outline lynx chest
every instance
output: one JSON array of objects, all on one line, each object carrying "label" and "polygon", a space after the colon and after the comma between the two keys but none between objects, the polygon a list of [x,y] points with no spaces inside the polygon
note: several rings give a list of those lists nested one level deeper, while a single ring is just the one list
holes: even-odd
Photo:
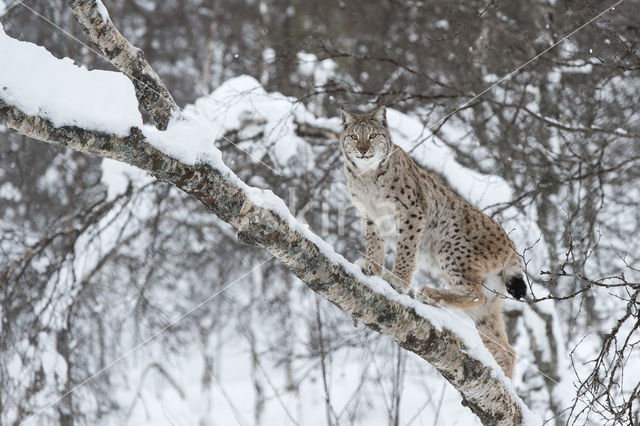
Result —
[{"label": "lynx chest", "polygon": [[379,186],[370,181],[363,184],[360,182],[349,182],[349,188],[353,204],[357,209],[365,221],[372,221],[378,233],[386,244],[395,244],[397,237],[397,227],[398,213],[396,204],[388,197],[389,193]]}]

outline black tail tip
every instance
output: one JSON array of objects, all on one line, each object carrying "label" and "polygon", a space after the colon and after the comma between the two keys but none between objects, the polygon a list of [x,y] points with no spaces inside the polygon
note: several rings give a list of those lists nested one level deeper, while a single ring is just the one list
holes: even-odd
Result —
[{"label": "black tail tip", "polygon": [[525,282],[522,276],[519,275],[517,276],[510,277],[506,285],[508,293],[516,299],[521,299],[526,295],[527,291],[527,287]]}]

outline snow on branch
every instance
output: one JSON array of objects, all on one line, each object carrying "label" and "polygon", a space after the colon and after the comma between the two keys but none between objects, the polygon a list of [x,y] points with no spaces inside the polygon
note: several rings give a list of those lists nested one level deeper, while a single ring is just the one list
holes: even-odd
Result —
[{"label": "snow on branch", "polygon": [[[57,60],[42,48],[19,46],[32,65],[19,83],[5,76],[17,75],[24,63],[8,61],[5,73],[0,76],[0,114],[0,124],[27,136],[55,145],[123,162],[139,168],[197,198],[212,212],[235,228],[241,241],[263,247],[283,263],[311,289],[372,329],[392,338],[405,348],[432,364],[462,395],[463,401],[486,425],[540,424],[518,397],[481,341],[469,318],[455,312],[421,304],[392,290],[381,278],[366,276],[354,265],[335,252],[333,248],[293,217],[282,200],[271,192],[246,185],[221,161],[221,152],[213,146],[214,132],[189,114],[170,122],[166,131],[140,126],[140,116],[121,117],[122,123],[102,122],[95,123],[92,118],[107,113],[94,105],[91,110],[69,108],[71,102],[91,102],[86,93],[98,97],[97,87],[106,87],[125,105],[136,103],[130,86],[113,84],[118,73],[86,71],[67,60]],[[46,73],[53,66],[60,67],[60,76],[81,72],[92,86],[85,94],[74,94],[74,78],[62,78],[56,85],[61,92],[70,94],[64,101],[48,99],[49,92],[39,93],[27,89],[32,80],[43,79],[36,72]],[[13,49],[18,41],[10,39],[0,30],[0,53]],[[105,23],[94,2],[90,2],[100,17],[91,22]],[[159,111],[169,111],[157,98]],[[132,126],[124,133],[121,123]],[[152,111],[157,106],[146,104]]]},{"label": "snow on branch", "polygon": [[34,44],[13,39],[8,36],[0,24],[0,54],[3,64],[0,68],[0,91],[5,101],[18,107],[27,114],[36,114],[51,121],[54,126],[73,125],[91,130],[109,129],[114,134],[122,136],[129,134],[129,128],[142,126],[142,118],[139,112],[134,90],[128,79],[121,73],[96,70],[92,71],[74,65],[72,60],[68,58],[60,60],[51,55],[47,50]]},{"label": "snow on branch", "polygon": [[68,0],[67,2],[71,8],[74,15],[88,37],[100,50],[116,68],[127,75],[131,80],[135,88],[136,94],[141,106],[150,116],[158,129],[162,130],[166,128],[171,117],[179,113],[179,109],[163,82],[144,57],[143,51],[137,48],[124,38],[112,22],[101,0]]}]

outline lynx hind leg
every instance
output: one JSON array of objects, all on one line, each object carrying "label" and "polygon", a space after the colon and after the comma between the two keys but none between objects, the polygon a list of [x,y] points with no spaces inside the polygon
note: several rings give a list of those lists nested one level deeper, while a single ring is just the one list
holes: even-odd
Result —
[{"label": "lynx hind leg", "polygon": [[[485,296],[482,290],[481,284],[475,283],[476,280],[468,279],[455,275],[453,276],[444,276],[440,277],[452,288],[444,289],[438,289],[427,286],[423,286],[419,288],[416,294],[416,299],[428,304],[441,304],[462,309],[469,309],[483,305],[485,302]],[[481,283],[481,279],[477,282]]]},{"label": "lynx hind leg", "polygon": [[514,368],[516,357],[515,351],[509,344],[501,311],[501,302],[497,298],[487,307],[483,307],[481,311],[476,315],[472,315],[477,329],[484,344],[489,350],[507,377],[513,378]]}]

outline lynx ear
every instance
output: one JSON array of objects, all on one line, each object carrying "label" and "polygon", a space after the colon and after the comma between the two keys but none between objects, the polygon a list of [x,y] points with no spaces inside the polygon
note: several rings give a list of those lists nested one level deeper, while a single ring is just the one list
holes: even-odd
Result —
[{"label": "lynx ear", "polygon": [[342,107],[341,110],[341,115],[343,127],[343,129],[345,129],[351,125],[354,121],[355,119],[354,115],[348,112]]},{"label": "lynx ear", "polygon": [[372,119],[376,121],[381,125],[385,127],[388,127],[387,123],[386,114],[386,106],[384,105],[380,105],[372,114]]}]

